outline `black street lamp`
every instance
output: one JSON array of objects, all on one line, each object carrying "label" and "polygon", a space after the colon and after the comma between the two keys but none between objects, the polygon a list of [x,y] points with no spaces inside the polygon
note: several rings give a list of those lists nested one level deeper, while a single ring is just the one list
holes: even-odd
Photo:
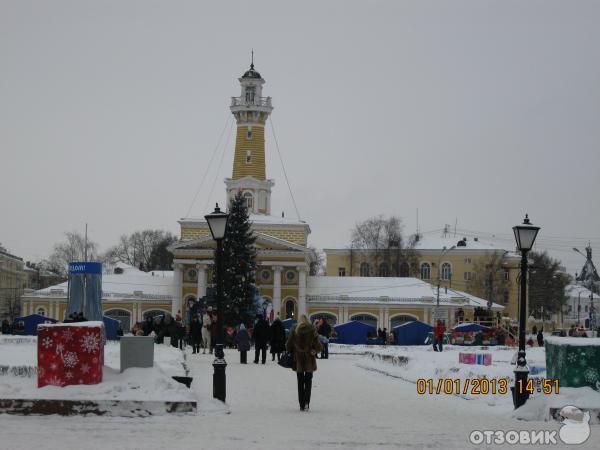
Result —
[{"label": "black street lamp", "polygon": [[227,213],[221,212],[217,202],[214,212],[205,216],[213,238],[216,242],[217,248],[215,255],[216,277],[217,320],[218,333],[215,348],[215,358],[213,364],[214,371],[213,376],[213,397],[225,402],[226,394],[226,375],[225,371],[227,366],[223,349],[224,341],[223,314],[223,282],[222,277],[223,273],[221,249],[222,247],[222,241],[226,233],[229,216]]},{"label": "black street lamp", "polygon": [[527,382],[529,370],[526,360],[525,342],[527,307],[526,309],[527,284],[527,273],[528,265],[527,254],[532,248],[540,228],[532,225],[526,213],[523,224],[513,227],[517,248],[522,253],[521,264],[520,297],[519,310],[519,348],[518,352],[517,365],[515,369],[515,386],[512,388],[513,392],[513,402],[516,409],[523,405],[528,399]]}]

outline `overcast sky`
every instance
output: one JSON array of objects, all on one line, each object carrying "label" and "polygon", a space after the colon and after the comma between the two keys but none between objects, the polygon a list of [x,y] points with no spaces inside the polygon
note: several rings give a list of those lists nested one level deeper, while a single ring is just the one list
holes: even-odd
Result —
[{"label": "overcast sky", "polygon": [[[407,232],[415,232],[418,208],[421,231],[438,230],[446,223],[484,237],[494,234],[512,249],[511,228],[528,212],[533,222],[542,227],[538,248],[548,248],[574,273],[584,260],[570,249],[591,241],[600,259],[599,169],[600,159],[600,1],[361,1],[244,2],[156,1],[0,1],[0,242],[10,251],[31,260],[46,257],[65,230],[88,230],[104,250],[122,234],[149,227],[178,231],[177,220],[186,215],[228,118],[230,97],[241,95],[237,78],[248,68],[251,48],[255,49],[255,66],[267,81],[262,94],[273,97],[273,122],[301,218],[312,226],[311,243],[320,248],[346,245],[353,223],[378,213],[403,217]],[[231,175],[234,137],[227,131],[190,215],[200,216],[225,197],[223,179]],[[271,132],[267,130],[267,175],[276,181],[272,201],[273,215],[296,216]]]}]

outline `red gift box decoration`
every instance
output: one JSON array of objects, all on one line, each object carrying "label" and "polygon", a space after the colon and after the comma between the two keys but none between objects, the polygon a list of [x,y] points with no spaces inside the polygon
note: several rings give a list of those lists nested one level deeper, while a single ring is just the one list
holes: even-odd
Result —
[{"label": "red gift box decoration", "polygon": [[104,341],[105,337],[104,326],[103,322],[83,322],[86,324],[44,324],[38,326],[38,388],[48,385],[61,386],[83,384],[99,384],[102,380],[102,369],[104,362]]}]

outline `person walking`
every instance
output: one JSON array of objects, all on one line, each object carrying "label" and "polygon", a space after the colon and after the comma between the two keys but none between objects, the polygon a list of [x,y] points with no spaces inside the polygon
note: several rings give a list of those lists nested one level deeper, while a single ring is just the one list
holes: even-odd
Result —
[{"label": "person walking", "polygon": [[[440,320],[438,320],[437,324],[434,329],[433,335],[434,335],[433,345],[434,351],[438,352],[436,351],[442,352],[443,350],[443,340],[445,329],[443,322]],[[438,349],[439,346],[439,351]]]},{"label": "person walking", "polygon": [[277,361],[280,361],[281,353],[284,351],[286,342],[285,329],[283,323],[278,316],[273,322],[270,328],[270,335],[269,339],[270,347],[270,352],[272,356],[272,361],[275,361],[275,357],[277,357]]},{"label": "person walking", "polygon": [[196,315],[194,315],[191,322],[190,327],[190,334],[193,351],[193,354],[199,353],[200,349],[200,345],[202,338],[202,325]]},{"label": "person walking", "polygon": [[536,334],[538,345],[539,347],[543,347],[544,345],[543,331],[543,327],[541,327],[537,333],[537,336]]},{"label": "person walking", "polygon": [[320,357],[322,359],[328,359],[328,350],[329,338],[331,334],[331,327],[325,319],[321,319],[319,328],[318,333],[320,336],[320,341],[322,345],[322,349]]},{"label": "person walking", "polygon": [[[211,340],[211,334],[210,329],[212,322],[209,312],[205,312],[202,317],[202,332],[203,354],[205,354],[207,347],[212,354]],[[212,311],[212,310],[209,306],[209,310]]]},{"label": "person walking", "polygon": [[240,354],[240,364],[247,364],[247,353],[250,349],[250,337],[248,331],[243,323],[241,323],[235,337],[235,343]]},{"label": "person walking", "polygon": [[297,376],[298,398],[301,411],[309,410],[311,398],[311,393],[313,373],[317,370],[316,354],[322,350],[322,346],[319,340],[319,336],[315,327],[311,325],[306,315],[302,315],[298,324],[296,324],[290,332],[286,345],[286,350],[294,354],[292,369],[296,372]]},{"label": "person walking", "polygon": [[255,326],[254,325],[253,337],[255,345],[255,356],[254,363],[258,365],[259,359],[259,353],[262,353],[262,364],[266,364],[266,351],[270,333],[268,323],[266,322],[261,314],[257,314],[256,318],[257,320]]}]

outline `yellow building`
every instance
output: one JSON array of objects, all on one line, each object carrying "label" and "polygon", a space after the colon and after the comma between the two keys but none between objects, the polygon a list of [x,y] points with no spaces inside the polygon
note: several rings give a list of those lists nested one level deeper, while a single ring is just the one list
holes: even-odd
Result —
[{"label": "yellow building", "polygon": [[[262,97],[262,89],[265,81],[252,65],[239,80],[241,87],[241,96],[232,98],[230,109],[236,120],[237,128],[232,177],[225,180],[227,202],[240,191],[250,211],[250,218],[256,239],[257,259],[257,286],[261,295],[271,302],[273,310],[283,318],[294,317],[307,312],[306,299],[307,274],[310,264],[317,256],[306,246],[311,229],[304,221],[271,216],[271,190],[275,182],[266,176],[265,151],[265,123],[273,109],[270,97]],[[172,312],[184,312],[189,302],[205,296],[207,287],[212,284],[213,253],[215,248],[206,220],[202,218],[182,218],[179,222],[181,229],[180,241],[169,247],[174,256],[174,292]]]},{"label": "yellow building", "polygon": [[450,289],[467,292],[475,275],[475,268],[484,266],[493,257],[499,258],[502,265],[501,289],[494,289],[501,292],[500,297],[491,299],[504,307],[503,315],[514,319],[518,317],[519,286],[517,282],[517,277],[520,271],[520,256],[476,239],[441,237],[421,237],[415,246],[416,264],[411,267],[406,263],[400,263],[400,267],[389,267],[387,263],[377,261],[372,250],[352,249],[324,249],[327,258],[326,276],[352,276],[367,277],[388,276],[396,273],[400,278],[412,276],[437,286],[438,282],[442,289]]}]

